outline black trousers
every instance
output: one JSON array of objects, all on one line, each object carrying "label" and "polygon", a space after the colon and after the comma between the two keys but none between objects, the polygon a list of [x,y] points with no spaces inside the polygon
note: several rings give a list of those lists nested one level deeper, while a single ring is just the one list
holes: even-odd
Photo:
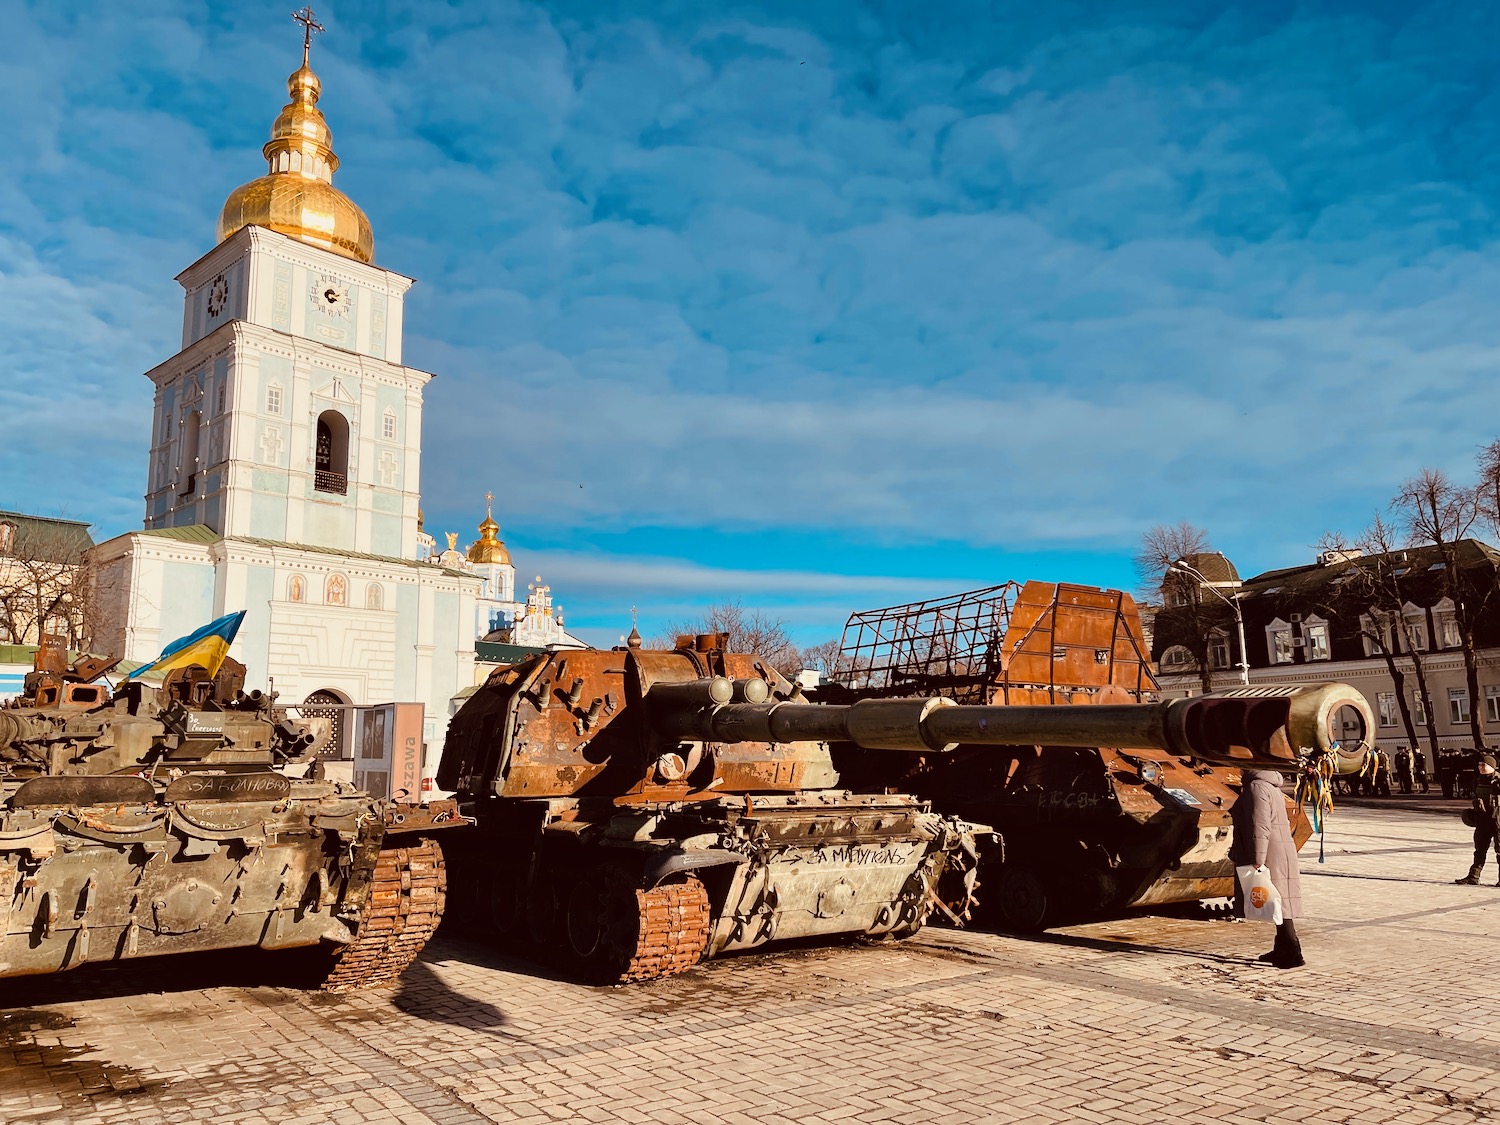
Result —
[{"label": "black trousers", "polygon": [[1494,846],[1498,863],[1500,860],[1500,829],[1497,829],[1497,821],[1486,816],[1474,830],[1474,854],[1473,865],[1476,870],[1481,869],[1485,864],[1489,850]]}]

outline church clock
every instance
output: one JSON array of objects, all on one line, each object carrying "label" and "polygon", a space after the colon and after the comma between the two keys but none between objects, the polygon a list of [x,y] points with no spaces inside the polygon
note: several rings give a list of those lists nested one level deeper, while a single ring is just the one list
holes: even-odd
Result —
[{"label": "church clock", "polygon": [[312,286],[311,293],[314,304],[320,312],[331,317],[348,317],[349,295],[348,286],[329,276],[324,275],[316,278]]},{"label": "church clock", "polygon": [[225,275],[221,273],[215,277],[211,285],[207,305],[210,317],[218,317],[222,312],[227,304],[229,289]]}]

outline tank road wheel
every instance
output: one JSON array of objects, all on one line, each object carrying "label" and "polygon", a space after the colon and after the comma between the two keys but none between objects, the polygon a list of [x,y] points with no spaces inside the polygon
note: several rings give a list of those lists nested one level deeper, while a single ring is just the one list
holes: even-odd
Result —
[{"label": "tank road wheel", "polygon": [[1020,932],[1039,932],[1045,928],[1052,906],[1046,886],[1036,868],[1025,864],[1003,864],[999,872],[996,908],[1002,928]]},{"label": "tank road wheel", "polygon": [[706,888],[695,878],[642,891],[626,873],[613,867],[591,870],[575,885],[567,903],[565,924],[567,943],[588,977],[603,983],[615,984],[655,979],[684,972],[700,960],[709,937],[710,909]]},{"label": "tank road wheel", "polygon": [[399,847],[386,847],[381,850],[370,888],[368,901],[354,939],[333,954],[333,964],[320,986],[325,991],[339,992],[391,983],[409,966],[434,932],[442,916],[446,891],[446,871],[437,841],[422,838]]}]

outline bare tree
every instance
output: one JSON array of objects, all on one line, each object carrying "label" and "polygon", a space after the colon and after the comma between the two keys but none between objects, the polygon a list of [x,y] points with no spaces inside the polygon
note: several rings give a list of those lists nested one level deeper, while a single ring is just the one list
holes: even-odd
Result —
[{"label": "bare tree", "polygon": [[825,680],[835,680],[848,669],[849,661],[843,652],[838,638],[831,638],[820,643],[800,650],[799,661],[801,669],[816,669],[822,672]]},{"label": "bare tree", "polygon": [[86,651],[92,643],[95,620],[92,577],[88,551],[92,545],[84,525],[70,521],[0,514],[0,638],[14,643],[36,644],[44,633],[63,636],[69,647]]},{"label": "bare tree", "polygon": [[[1201,583],[1194,577],[1171,570],[1175,562],[1212,552],[1207,531],[1183,521],[1175,525],[1155,525],[1144,533],[1134,560],[1141,585],[1141,601],[1150,601],[1160,596],[1164,602],[1153,623],[1154,640],[1161,652],[1178,647],[1190,654],[1203,692],[1213,691],[1212,647],[1219,636],[1225,635],[1233,613],[1221,599],[1206,594]],[[1239,659],[1243,661],[1248,657],[1242,652]]]},{"label": "bare tree", "polygon": [[1421,745],[1405,687],[1406,671],[1400,660],[1403,640],[1420,693],[1433,760],[1437,762],[1437,738],[1431,699],[1414,634],[1403,612],[1405,600],[1399,582],[1401,566],[1392,528],[1377,514],[1370,525],[1352,544],[1337,534],[1326,535],[1317,546],[1321,552],[1344,552],[1356,547],[1362,556],[1352,564],[1341,581],[1326,586],[1320,609],[1331,617],[1356,620],[1360,636],[1382,659],[1391,678],[1399,714],[1413,750]]},{"label": "bare tree", "polygon": [[678,635],[719,633],[725,634],[727,647],[732,651],[757,654],[783,675],[793,676],[801,666],[800,655],[787,630],[785,623],[755,610],[746,610],[739,600],[731,600],[709,606],[699,618],[685,622],[669,622],[656,640],[657,646],[671,648]]},{"label": "bare tree", "polygon": [[[1440,588],[1454,606],[1454,617],[1465,666],[1469,706],[1469,720],[1474,747],[1484,747],[1484,732],[1479,707],[1478,663],[1475,642],[1475,629],[1479,610],[1460,571],[1457,543],[1470,536],[1480,516],[1481,490],[1457,486],[1440,470],[1424,469],[1401,486],[1392,504],[1393,512],[1403,521],[1411,543],[1436,546],[1441,560]],[[1479,584],[1486,600],[1495,585],[1492,574],[1490,582]],[[1481,471],[1485,464],[1481,453]]]}]

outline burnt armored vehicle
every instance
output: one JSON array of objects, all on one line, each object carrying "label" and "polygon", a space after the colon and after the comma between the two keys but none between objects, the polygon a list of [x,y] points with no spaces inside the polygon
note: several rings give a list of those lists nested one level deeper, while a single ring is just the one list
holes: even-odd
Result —
[{"label": "burnt armored vehicle", "polygon": [[[963,745],[944,755],[865,755],[847,775],[857,789],[894,785],[929,799],[937,810],[992,824],[1000,840],[981,866],[986,918],[1013,929],[1034,930],[1068,917],[1233,895],[1229,808],[1238,794],[1241,771],[1174,747],[1144,745],[1102,727],[1097,741],[1063,748],[1024,744],[1006,747]],[[845,629],[840,683],[818,691],[819,699],[835,701],[931,693],[960,702],[1077,708],[1154,699],[1157,688],[1135,605],[1127,593],[1075,585],[1027,582],[854,615]],[[1326,738],[1337,772],[1353,772],[1362,762],[1373,722],[1362,699],[1352,697],[1325,716]],[[1289,688],[1245,688],[1217,694],[1224,701],[1295,697]],[[1292,806],[1294,835],[1299,848],[1312,832],[1306,817]]]},{"label": "burnt armored vehicle", "polygon": [[456,909],[478,906],[494,930],[538,951],[560,955],[570,969],[606,983],[644,980],[681,972],[705,957],[788,939],[847,934],[907,936],[937,907],[960,919],[967,910],[975,844],[971,827],[934,814],[909,794],[856,795],[842,788],[827,745],[811,736],[708,738],[691,730],[696,715],[733,702],[766,707],[795,696],[795,687],[755,656],[724,652],[717,636],[685,638],[675,651],[644,651],[633,633],[631,647],[605,651],[560,651],[539,655],[494,673],[451,721],[437,778],[478,824],[446,840]]},{"label": "burnt armored vehicle", "polygon": [[117,662],[88,658],[67,668],[59,647],[43,644],[24,696],[0,711],[0,977],[51,973],[94,962],[209,949],[325,947],[329,952],[322,987],[337,990],[389,982],[411,962],[441,918],[445,871],[431,830],[460,822],[453,805],[395,806],[334,782],[288,776],[283,768],[311,761],[319,740],[311,724],[288,721],[267,695],[243,692],[243,666],[229,659],[213,679],[197,665],[175,670],[160,688],[130,681],[116,695],[96,679]]},{"label": "burnt armored vehicle", "polygon": [[457,895],[483,906],[496,932],[524,937],[534,949],[557,951],[596,980],[642,980],[682,971],[704,957],[787,939],[841,934],[907,936],[933,912],[960,921],[971,906],[978,826],[932,812],[923,801],[889,786],[852,792],[850,781],[892,771],[885,757],[917,764],[943,759],[964,747],[1142,747],[1135,761],[1191,755],[1225,765],[1293,765],[1303,749],[1328,751],[1329,716],[1358,693],[1338,685],[1264,697],[1092,706],[957,705],[947,698],[864,699],[850,704],[811,703],[760,658],[722,651],[719,638],[699,636],[672,650],[554,651],[496,671],[451,722],[437,781],[458,794],[477,827],[445,837]]}]

